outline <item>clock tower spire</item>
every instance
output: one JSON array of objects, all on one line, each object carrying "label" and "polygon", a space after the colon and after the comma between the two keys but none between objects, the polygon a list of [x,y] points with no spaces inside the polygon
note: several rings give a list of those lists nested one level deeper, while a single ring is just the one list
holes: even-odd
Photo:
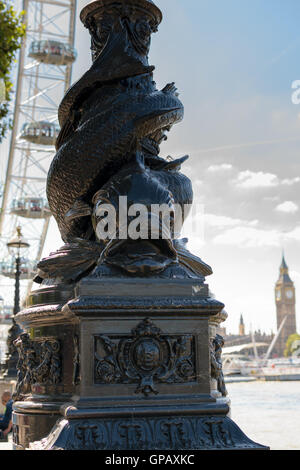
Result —
[{"label": "clock tower spire", "polygon": [[278,355],[282,356],[285,349],[287,338],[288,340],[289,335],[296,333],[296,323],[295,300],[295,288],[293,282],[290,277],[288,268],[283,252],[279,278],[275,286],[275,298],[277,314],[277,330],[280,326],[285,317],[287,317],[283,328],[277,341],[277,345],[275,349]]}]

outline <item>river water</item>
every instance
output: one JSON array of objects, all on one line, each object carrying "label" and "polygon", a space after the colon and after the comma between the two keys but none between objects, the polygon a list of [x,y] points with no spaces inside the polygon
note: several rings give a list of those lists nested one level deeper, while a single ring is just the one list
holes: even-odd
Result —
[{"label": "river water", "polygon": [[258,443],[269,446],[273,450],[300,450],[300,381],[290,382],[268,382],[254,381],[256,382],[232,383],[226,385],[231,402],[231,417],[249,438]]}]

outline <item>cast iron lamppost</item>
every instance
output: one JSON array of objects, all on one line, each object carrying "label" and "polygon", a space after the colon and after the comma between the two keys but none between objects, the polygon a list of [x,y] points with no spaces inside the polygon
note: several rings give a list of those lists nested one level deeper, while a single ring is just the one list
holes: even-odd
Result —
[{"label": "cast iron lamppost", "polygon": [[8,350],[7,355],[7,359],[5,377],[16,377],[17,373],[17,369],[16,369],[18,358],[18,353],[16,348],[14,344],[14,340],[19,336],[22,331],[15,321],[15,316],[20,310],[20,278],[21,272],[20,268],[21,262],[20,253],[21,249],[28,248],[30,246],[26,239],[22,235],[20,226],[17,226],[16,233],[13,237],[7,244],[8,249],[11,254],[15,254],[15,264],[16,268],[15,273],[15,284],[14,307],[13,313],[12,326],[8,333],[7,344]]},{"label": "cast iron lamppost", "polygon": [[[17,314],[18,323],[28,330],[16,342],[22,365],[16,387],[18,399],[14,403],[14,449],[47,450],[170,450],[267,449],[248,438],[229,417],[230,403],[224,382],[221,357],[223,338],[217,334],[217,327],[226,317],[223,304],[211,296],[204,277],[212,274],[212,268],[187,249],[184,240],[174,240],[173,233],[180,230],[193,199],[192,181],[179,171],[187,156],[170,161],[159,156],[161,143],[169,129],[183,118],[183,108],[173,81],[160,90],[156,88],[148,58],[151,38],[162,19],[162,13],[152,0],[93,0],[81,11],[81,19],[90,32],[93,65],[67,92],[59,108],[60,133],[56,142],[57,152],[50,166],[47,179],[47,196],[50,209],[56,220],[65,245],[39,262],[34,280],[41,286],[30,293],[28,307]],[[102,232],[103,214],[108,211],[108,202],[124,220],[115,225],[112,236]],[[132,220],[132,204],[139,205],[140,218]],[[154,208],[168,208],[168,214],[156,214]],[[178,206],[184,210],[175,219]],[[121,199],[126,196],[125,211]]]}]

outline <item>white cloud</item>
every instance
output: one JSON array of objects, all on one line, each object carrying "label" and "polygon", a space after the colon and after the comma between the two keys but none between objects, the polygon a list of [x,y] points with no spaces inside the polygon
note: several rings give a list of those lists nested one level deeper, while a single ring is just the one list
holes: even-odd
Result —
[{"label": "white cloud", "polygon": [[240,226],[238,225],[254,226],[258,224],[258,220],[247,221],[226,216],[221,216],[213,214],[205,214],[204,217],[205,222],[208,226],[213,227],[218,227],[222,228],[225,227]]},{"label": "white cloud", "polygon": [[243,220],[226,216],[204,213],[204,204],[194,205],[189,217],[185,223],[181,235],[183,237],[193,238],[198,239],[198,243],[204,243],[205,239],[210,240],[218,233],[223,232],[230,228],[237,227],[251,228],[257,226],[259,222],[257,219],[249,220]]},{"label": "white cloud", "polygon": [[216,165],[212,165],[208,167],[207,171],[211,172],[224,171],[230,170],[234,167],[230,164],[223,163],[223,164]]},{"label": "white cloud", "polygon": [[291,186],[300,182],[300,177],[298,176],[291,178],[286,178],[281,181],[276,174],[261,172],[263,171],[255,172],[248,170],[244,170],[239,173],[233,183],[238,187],[246,189],[259,188],[259,187],[264,188],[275,187],[280,185]]},{"label": "white cloud", "polygon": [[288,179],[283,179],[281,183],[284,185],[286,185],[290,186],[299,182],[300,182],[300,177],[296,177]]},{"label": "white cloud", "polygon": [[291,239],[296,241],[300,241],[300,226],[297,227],[291,231],[285,234],[286,238]]},{"label": "white cloud", "polygon": [[276,247],[281,246],[281,235],[278,231],[274,230],[266,230],[249,227],[239,226],[228,230],[221,234],[215,237],[213,241],[216,244],[239,246],[250,248],[255,247]]},{"label": "white cloud", "polygon": [[247,248],[260,247],[282,247],[282,243],[285,241],[293,241],[300,242],[300,226],[296,227],[292,230],[283,234],[282,231],[274,229],[262,229],[255,227],[257,220],[244,225],[236,226],[223,231],[213,239],[213,244],[224,245],[239,246]]},{"label": "white cloud", "polygon": [[297,204],[292,201],[286,201],[282,203],[278,205],[276,205],[278,206],[274,209],[280,212],[290,213],[294,213],[298,211],[299,208]]},{"label": "white cloud", "polygon": [[249,170],[241,171],[234,182],[238,187],[248,189],[256,188],[263,187],[261,188],[272,187],[279,185],[279,180],[276,175],[271,173],[257,172],[253,172]]}]

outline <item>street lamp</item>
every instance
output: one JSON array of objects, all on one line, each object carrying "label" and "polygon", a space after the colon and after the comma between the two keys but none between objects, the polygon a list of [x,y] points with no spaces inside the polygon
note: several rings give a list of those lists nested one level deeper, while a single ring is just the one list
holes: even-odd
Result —
[{"label": "street lamp", "polygon": [[18,352],[14,344],[14,340],[21,334],[22,330],[17,324],[15,320],[15,316],[20,310],[20,278],[21,272],[20,268],[21,262],[20,253],[21,249],[29,248],[29,244],[23,236],[21,232],[21,228],[19,225],[16,229],[16,233],[13,237],[7,244],[8,249],[10,253],[15,255],[16,270],[15,273],[15,285],[14,306],[12,322],[12,325],[8,332],[7,343],[8,352],[7,353],[7,357],[5,377],[16,377],[17,373]]}]

